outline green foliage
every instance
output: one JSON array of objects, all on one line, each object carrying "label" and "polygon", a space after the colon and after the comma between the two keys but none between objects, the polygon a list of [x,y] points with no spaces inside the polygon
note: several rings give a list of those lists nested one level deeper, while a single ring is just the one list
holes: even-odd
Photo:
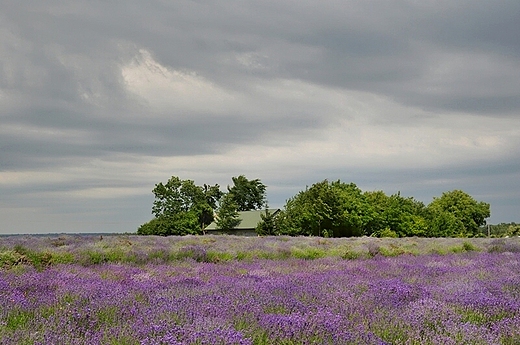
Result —
[{"label": "green foliage", "polygon": [[265,236],[276,235],[277,233],[277,228],[275,215],[268,210],[267,206],[266,205],[265,214],[264,214],[259,215],[261,216],[261,220],[258,224],[255,230],[257,234],[261,236]]},{"label": "green foliage", "polygon": [[18,265],[22,265],[26,264],[34,266],[36,269],[40,270],[48,266],[58,259],[59,255],[54,254],[47,251],[37,251],[31,250],[17,243],[11,250],[0,252],[0,267],[4,267],[9,268]]},{"label": "green foliage", "polygon": [[506,236],[512,237],[515,236],[520,236],[520,225],[516,224],[512,223],[514,224],[510,224],[507,229]]},{"label": "green foliage", "polygon": [[397,233],[389,228],[388,227],[376,232],[372,235],[374,235],[377,237],[384,237],[393,238],[397,238],[399,237]]},{"label": "green foliage", "polygon": [[227,230],[234,228],[239,224],[237,211],[244,211],[258,209],[267,204],[265,195],[266,187],[259,179],[249,180],[244,175],[232,178],[234,186],[228,188],[228,193],[223,193],[218,185],[212,186],[208,185],[198,186],[191,180],[182,180],[174,175],[165,183],[158,183],[152,191],[155,197],[151,212],[155,218],[139,227],[137,231],[138,235],[158,235],[163,236],[197,234],[202,234],[204,229],[214,220],[215,210],[219,216],[217,223],[220,229]]},{"label": "green foliage", "polygon": [[478,202],[466,193],[460,190],[451,191],[443,193],[440,198],[436,198],[428,205],[428,209],[431,215],[431,235],[439,237],[470,237],[476,235],[479,231],[479,227],[487,222],[484,220],[490,216],[490,206],[488,203]]},{"label": "green foliage", "polygon": [[478,235],[482,237],[487,236],[493,237],[518,236],[520,225],[514,222],[509,223],[502,223],[491,225],[491,224],[480,226]]},{"label": "green foliage", "polygon": [[192,180],[183,180],[173,175],[166,184],[160,183],[156,184],[153,191],[155,198],[152,209],[155,218],[139,227],[137,233],[141,235],[158,235],[163,236],[176,235],[201,234],[204,227],[213,221],[213,213],[216,208],[218,200],[223,196],[218,185],[210,186],[205,184],[202,186],[196,186]]},{"label": "green foliage", "polygon": [[52,253],[50,261],[51,264],[68,264],[73,263],[75,259],[73,254],[69,252],[60,252],[58,253]]},{"label": "green foliage", "polygon": [[140,226],[137,231],[137,235],[153,235],[166,236],[177,235],[179,236],[200,234],[201,232],[198,221],[197,213],[193,211],[188,212],[183,212],[169,217],[163,216],[159,218],[156,218]]},{"label": "green foliage", "polygon": [[240,224],[241,220],[239,219],[239,215],[237,209],[237,205],[232,195],[228,193],[229,194],[224,195],[221,201],[220,206],[217,212],[216,221],[217,228],[224,231],[227,231],[231,230]]},{"label": "green foliage", "polygon": [[[266,211],[256,229],[257,233],[262,236],[271,235],[345,237],[366,235],[380,237],[472,237],[485,236],[490,232],[506,236],[520,236],[520,227],[513,223],[499,225],[499,231],[493,227],[482,228],[490,214],[490,205],[484,202],[477,202],[468,194],[460,190],[443,193],[441,197],[435,199],[427,206],[411,197],[403,197],[399,193],[388,196],[382,191],[362,192],[355,184],[324,180],[315,184],[286,201],[285,208],[275,216]],[[265,193],[266,187],[259,179],[249,180],[243,175],[232,178],[233,186],[227,186],[228,193],[221,192],[218,185],[210,185],[196,186],[192,180],[183,180],[173,176],[164,184],[159,182],[153,190],[155,197],[152,209],[155,218],[139,227],[137,233],[141,235],[159,235],[163,236],[176,235],[201,234],[203,230],[214,218],[215,210],[217,217],[216,221],[218,229],[226,231],[231,230],[239,225],[238,212],[259,209],[267,205]],[[45,262],[45,258],[33,258],[37,261]]]},{"label": "green foliage", "polygon": [[82,264],[86,266],[91,265],[96,265],[100,264],[105,263],[108,261],[104,253],[100,251],[85,251],[87,252],[83,253]]},{"label": "green foliage", "polygon": [[344,259],[349,260],[354,260],[359,258],[363,256],[363,255],[364,254],[359,251],[354,250],[349,247],[342,253],[341,257]]},{"label": "green foliage", "polygon": [[306,248],[292,248],[291,251],[291,255],[294,257],[299,259],[312,260],[324,257],[326,256],[326,252],[322,249],[313,247],[310,247]]},{"label": "green foliage", "polygon": [[395,233],[397,237],[418,236],[426,236],[428,229],[428,224],[424,217],[426,213],[424,204],[411,197],[406,198],[401,196],[400,193],[388,196],[382,191],[376,191],[374,192],[365,192],[364,194],[368,202],[374,211],[374,215],[367,228],[367,234],[373,234],[379,237],[385,237],[381,235],[385,230],[387,235]]},{"label": "green foliage", "polygon": [[277,224],[280,234],[291,235],[338,237],[357,236],[365,234],[365,229],[373,217],[374,213],[360,189],[353,183],[348,184],[337,181],[330,183],[327,179],[313,185],[286,202],[285,209],[277,218]]},{"label": "green foliage", "polygon": [[228,191],[236,205],[238,211],[247,211],[261,209],[266,205],[266,187],[259,179],[249,180],[243,175],[236,177],[232,177],[233,184],[232,188],[228,186]]},{"label": "green foliage", "polygon": [[231,261],[235,258],[233,254],[225,252],[212,251],[208,251],[207,253],[207,257],[206,262],[214,263]]},{"label": "green foliage", "polygon": [[458,234],[462,234],[464,231],[464,226],[461,220],[457,219],[455,215],[451,213],[447,212],[435,212],[432,216],[430,223],[430,237],[457,237]]},{"label": "green foliage", "polygon": [[218,185],[210,186],[206,185],[202,186],[196,186],[192,180],[181,180],[179,177],[173,176],[165,184],[161,183],[157,184],[153,190],[155,197],[152,209],[152,213],[157,217],[174,215],[179,213],[201,208],[201,205],[215,208],[217,201],[221,198],[222,194]]},{"label": "green foliage", "polygon": [[[330,183],[325,180],[315,184],[288,200],[283,211],[278,215],[276,223],[279,233],[292,236],[298,235],[332,237],[368,235],[379,237],[475,237],[481,233],[480,227],[490,215],[490,205],[483,202],[477,202],[465,192],[458,190],[444,193],[440,198],[436,198],[427,206],[411,197],[403,197],[399,193],[389,196],[382,191],[378,191],[361,193],[355,184],[347,184],[337,181]],[[509,227],[509,237],[520,233],[520,227]]]},{"label": "green foliage", "polygon": [[11,267],[18,263],[22,261],[22,255],[13,250],[8,250],[0,252],[0,268],[3,267],[7,267],[5,268]]},{"label": "green foliage", "polygon": [[30,321],[34,318],[34,311],[29,311],[17,309],[13,309],[8,313],[5,321],[5,325],[7,329],[14,330],[21,329],[25,328]]},{"label": "green foliage", "polygon": [[475,245],[470,242],[465,241],[462,246],[465,251],[477,251],[479,250]]},{"label": "green foliage", "polygon": [[395,245],[392,245],[387,247],[383,246],[379,247],[379,254],[386,257],[393,257],[405,254],[406,253],[404,249],[400,247]]}]

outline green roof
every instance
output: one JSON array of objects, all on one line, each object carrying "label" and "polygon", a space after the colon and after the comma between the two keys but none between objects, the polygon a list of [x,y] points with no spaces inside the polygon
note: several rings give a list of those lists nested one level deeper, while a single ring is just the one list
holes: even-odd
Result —
[{"label": "green roof", "polygon": [[[261,214],[265,214],[265,210],[254,210],[252,211],[246,211],[238,212],[239,216],[238,216],[241,220],[240,224],[233,229],[240,230],[244,230],[255,229],[257,225],[261,220]],[[205,230],[219,230],[217,226],[215,221],[214,221],[206,227]],[[276,214],[280,209],[267,209],[272,214]]]}]

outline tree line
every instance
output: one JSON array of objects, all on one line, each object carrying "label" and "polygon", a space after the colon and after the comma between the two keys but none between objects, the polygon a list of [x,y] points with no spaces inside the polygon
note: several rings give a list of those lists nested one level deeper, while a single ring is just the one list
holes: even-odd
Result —
[{"label": "tree line", "polygon": [[160,235],[164,236],[175,235],[203,234],[205,227],[215,220],[219,229],[230,230],[237,226],[240,221],[238,212],[261,209],[267,206],[266,193],[266,186],[258,179],[249,180],[244,175],[232,178],[233,186],[227,186],[227,192],[223,192],[218,184],[197,186],[192,180],[181,180],[178,176],[173,176],[164,184],[159,182],[152,191],[155,197],[152,208],[153,219],[138,228],[137,233],[141,235]]},{"label": "tree line", "polygon": [[367,236],[388,237],[472,237],[482,235],[481,227],[486,224],[486,220],[490,215],[490,204],[478,201],[462,190],[445,191],[440,197],[434,197],[431,203],[427,205],[411,197],[404,197],[399,193],[388,195],[381,191],[363,191],[353,183],[325,180],[316,183],[287,200],[285,206],[276,215],[269,213],[266,198],[266,187],[259,179],[249,180],[244,176],[232,177],[233,186],[227,186],[227,192],[223,192],[218,185],[209,185],[196,186],[192,180],[183,180],[174,176],[165,184],[156,184],[153,190],[155,197],[152,209],[155,218],[139,227],[138,234],[147,235],[172,235],[203,234],[206,226],[214,220],[220,230],[231,230],[240,223],[238,212],[265,209],[256,230],[259,235],[279,235],[335,237]]}]

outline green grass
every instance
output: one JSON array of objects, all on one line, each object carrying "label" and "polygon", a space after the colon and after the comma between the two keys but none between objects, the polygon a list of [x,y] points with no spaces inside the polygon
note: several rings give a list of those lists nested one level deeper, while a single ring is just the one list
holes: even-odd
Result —
[{"label": "green grass", "polygon": [[6,318],[5,323],[5,327],[9,330],[25,329],[30,321],[34,318],[34,311],[27,311],[15,309],[9,312]]},{"label": "green grass", "polygon": [[312,260],[325,257],[327,255],[326,251],[320,248],[310,247],[306,248],[295,248],[291,249],[291,256],[295,258],[308,260]]},{"label": "green grass", "polygon": [[347,247],[341,255],[342,258],[348,260],[354,260],[359,258],[363,256],[363,253],[359,251],[353,250],[352,248],[348,247]]}]

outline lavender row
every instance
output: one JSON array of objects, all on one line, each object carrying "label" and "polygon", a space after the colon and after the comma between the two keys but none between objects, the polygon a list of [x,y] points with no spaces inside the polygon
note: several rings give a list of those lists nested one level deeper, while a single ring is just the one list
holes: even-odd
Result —
[{"label": "lavender row", "polygon": [[167,237],[120,235],[114,236],[85,236],[63,235],[61,236],[35,237],[27,236],[0,237],[0,268],[29,264],[42,269],[52,264],[75,263],[86,265],[108,263],[132,263],[136,264],[177,262],[187,258],[202,262],[219,262],[233,260],[276,259],[274,260],[293,258],[312,259],[331,257],[347,259],[368,258],[379,255],[386,256],[460,253],[472,251],[497,252],[520,252],[520,238],[499,239],[483,238],[464,239],[456,238],[409,238],[403,239],[381,238],[338,238],[328,239],[312,237],[252,237],[226,236],[201,236]]},{"label": "lavender row", "polygon": [[319,344],[520,344],[520,254],[472,252],[458,255],[434,255],[387,257],[377,256],[371,259],[345,260],[339,258],[233,261],[214,264],[189,259],[171,264],[105,264],[86,266],[76,264],[58,265],[39,271],[30,266],[0,271],[0,344]]}]

